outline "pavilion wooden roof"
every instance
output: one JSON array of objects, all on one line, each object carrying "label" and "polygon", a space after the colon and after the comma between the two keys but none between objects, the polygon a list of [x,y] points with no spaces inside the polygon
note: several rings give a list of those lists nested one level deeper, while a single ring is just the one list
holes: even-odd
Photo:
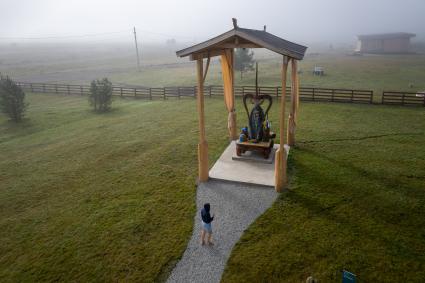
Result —
[{"label": "pavilion wooden roof", "polygon": [[234,29],[203,42],[176,52],[177,56],[182,57],[190,56],[191,61],[199,57],[204,58],[221,55],[224,49],[243,48],[265,48],[280,54],[299,60],[303,59],[307,47],[293,42],[291,42],[276,36],[263,30],[258,30],[242,28],[238,27],[235,20],[234,23]]}]

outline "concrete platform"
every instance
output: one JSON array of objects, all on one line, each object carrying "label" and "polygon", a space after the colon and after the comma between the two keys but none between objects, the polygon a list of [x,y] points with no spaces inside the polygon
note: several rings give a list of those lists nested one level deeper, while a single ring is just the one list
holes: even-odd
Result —
[{"label": "concrete platform", "polygon": [[[274,187],[275,184],[274,177],[275,162],[273,157],[271,164],[241,160],[233,160],[232,158],[236,150],[236,145],[233,140],[225,150],[209,172],[210,178],[214,179],[260,185]],[[290,146],[285,145],[286,152],[289,153]],[[275,144],[274,148],[278,149],[280,145]]]}]

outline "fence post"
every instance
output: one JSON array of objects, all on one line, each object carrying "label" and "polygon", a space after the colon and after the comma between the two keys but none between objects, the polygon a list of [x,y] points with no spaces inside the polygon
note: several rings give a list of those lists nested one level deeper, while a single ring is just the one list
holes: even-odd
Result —
[{"label": "fence post", "polygon": [[149,88],[149,95],[151,101],[152,99],[152,90],[153,89]]},{"label": "fence post", "polygon": [[382,92],[381,100],[381,104],[385,104],[385,91]]},{"label": "fence post", "polygon": [[33,90],[33,85],[34,84],[30,83],[31,92],[35,92]]},{"label": "fence post", "polygon": [[180,87],[177,87],[177,91],[178,99],[180,99]]},{"label": "fence post", "polygon": [[80,91],[81,97],[83,94],[83,88],[81,84],[80,86]]},{"label": "fence post", "polygon": [[194,86],[193,89],[193,96],[196,100],[197,91],[196,90],[196,86]]},{"label": "fence post", "polygon": [[278,91],[279,87],[276,87],[275,94],[276,92],[276,96],[278,99]]},{"label": "fence post", "polygon": [[370,94],[370,104],[373,104],[374,91],[372,90]]},{"label": "fence post", "polygon": [[67,85],[67,90],[69,96],[70,94],[70,87],[71,86]]},{"label": "fence post", "polygon": [[55,93],[58,94],[58,86],[59,85],[55,84]]},{"label": "fence post", "polygon": [[350,102],[352,103],[353,102],[354,90],[351,90],[351,97]]},{"label": "fence post", "polygon": [[134,88],[134,97],[136,97],[136,88]]},{"label": "fence post", "polygon": [[313,88],[312,99],[314,102],[315,100],[315,88]]},{"label": "fence post", "polygon": [[46,90],[44,82],[43,85],[43,93],[46,93]]},{"label": "fence post", "polygon": [[211,99],[212,95],[212,87],[210,84],[209,89],[209,96]]},{"label": "fence post", "polygon": [[334,96],[335,92],[334,94],[334,89],[332,89],[331,101],[334,102]]},{"label": "fence post", "polygon": [[120,96],[123,97],[123,90],[121,86],[120,89]]},{"label": "fence post", "polygon": [[403,93],[402,96],[402,104],[404,107],[405,103],[405,93]]}]

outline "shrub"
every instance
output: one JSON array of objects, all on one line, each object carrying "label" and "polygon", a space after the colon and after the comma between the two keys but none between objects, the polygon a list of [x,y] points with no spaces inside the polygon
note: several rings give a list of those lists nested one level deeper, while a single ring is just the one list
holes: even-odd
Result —
[{"label": "shrub", "polygon": [[254,55],[253,51],[248,49],[242,48],[237,48],[235,52],[235,66],[234,66],[236,71],[240,71],[241,76],[241,80],[243,77],[243,73],[249,70],[254,70]]},{"label": "shrub", "polygon": [[19,122],[21,121],[25,113],[28,104],[25,103],[25,94],[20,86],[17,85],[13,80],[8,77],[0,76],[0,108],[2,112],[8,116],[12,121]]},{"label": "shrub", "polygon": [[93,106],[96,112],[104,112],[108,111],[111,107],[112,101],[112,84],[106,77],[101,80],[93,80],[91,83],[89,98],[90,105]]}]

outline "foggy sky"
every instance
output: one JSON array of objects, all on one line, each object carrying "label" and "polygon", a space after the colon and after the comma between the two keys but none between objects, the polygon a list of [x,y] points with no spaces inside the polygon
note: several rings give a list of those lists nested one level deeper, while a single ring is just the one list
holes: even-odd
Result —
[{"label": "foggy sky", "polygon": [[122,0],[118,1],[94,0],[0,0],[0,41],[7,37],[40,37],[61,35],[65,36],[122,31],[122,33],[107,35],[98,37],[108,40],[119,40],[131,36],[131,27],[136,26],[140,37],[146,41],[161,41],[173,37],[180,41],[200,41],[219,34],[232,28],[231,18],[236,17],[240,26],[249,28],[262,29],[263,25],[267,25],[267,30],[287,39],[303,43],[323,41],[352,41],[359,34],[405,31],[416,33],[418,38],[425,37],[425,0],[298,0],[264,0],[260,1],[226,0]]}]

